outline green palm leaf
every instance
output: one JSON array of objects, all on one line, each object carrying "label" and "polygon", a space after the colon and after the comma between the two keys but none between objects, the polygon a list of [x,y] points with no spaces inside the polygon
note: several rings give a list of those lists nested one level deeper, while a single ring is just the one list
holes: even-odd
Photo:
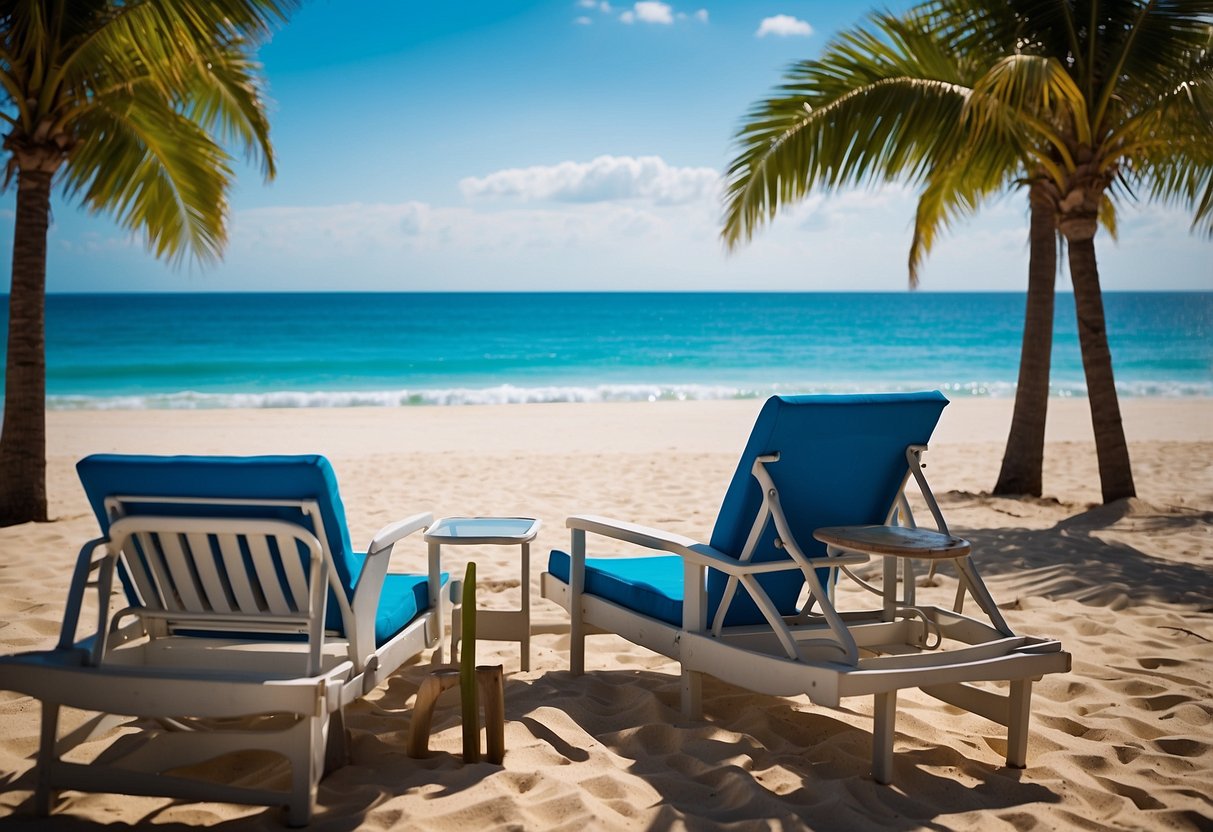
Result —
[{"label": "green palm leaf", "polygon": [[212,262],[220,256],[226,236],[226,187],[232,176],[229,157],[208,134],[149,89],[139,89],[126,102],[112,96],[106,106],[93,108],[81,117],[81,127],[105,140],[85,143],[73,156],[65,184],[68,194],[78,194],[91,211],[112,213],[122,226],[145,235],[150,250],[177,262],[187,250],[204,262]]},{"label": "green palm leaf", "polygon": [[179,264],[187,255],[205,264],[220,258],[227,240],[228,195],[234,175],[227,146],[238,146],[272,178],[274,162],[258,66],[252,57],[255,46],[300,3],[296,0],[0,0],[0,116],[5,122],[6,181],[20,177],[15,217],[4,423],[0,435],[0,524],[46,519],[45,466],[45,406],[44,303],[48,207],[54,178],[93,212],[111,214],[124,227],[141,236],[154,254]]},{"label": "green palm leaf", "polygon": [[937,159],[954,158],[962,151],[962,137],[945,125],[957,125],[970,92],[966,76],[972,75],[972,63],[959,59],[946,38],[935,37],[934,21],[926,14],[901,18],[874,14],[867,26],[841,35],[818,61],[806,61],[791,68],[777,95],[755,106],[737,135],[738,153],[727,172],[723,237],[729,247],[749,239],[761,224],[774,218],[781,207],[802,198],[816,187],[829,191],[846,185],[867,185],[898,179],[921,183],[930,173]]}]

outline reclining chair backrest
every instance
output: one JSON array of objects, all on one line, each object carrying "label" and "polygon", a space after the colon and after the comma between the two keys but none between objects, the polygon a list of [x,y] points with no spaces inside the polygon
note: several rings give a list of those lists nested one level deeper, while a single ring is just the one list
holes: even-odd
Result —
[{"label": "reclining chair backrest", "polygon": [[[345,515],[332,466],[322,455],[233,457],[215,456],[157,456],[100,454],[81,459],[76,469],[104,536],[108,534],[111,521],[106,500],[113,497],[166,498],[199,498],[219,501],[262,500],[294,500],[315,502],[324,530],[317,530],[313,521],[294,506],[212,504],[200,503],[157,503],[149,499],[123,505],[124,515],[261,518],[283,520],[303,526],[318,537],[331,554],[332,564],[348,602],[362,565],[352,551]],[[330,590],[325,619],[326,629],[345,635],[342,613]],[[120,574],[130,604],[139,603],[126,572]]]},{"label": "reclining chair backrest", "polygon": [[[714,549],[739,558],[762,503],[761,486],[751,473],[756,456],[779,452],[779,461],[767,465],[797,544],[809,557],[824,556],[826,547],[812,538],[813,530],[825,526],[881,524],[885,521],[907,473],[906,447],[926,444],[948,399],[937,391],[920,393],[771,397],[762,408],[723,501],[711,539]],[[759,579],[782,615],[793,615],[805,580],[798,570],[764,575]],[[726,625],[760,624],[766,619],[743,589],[735,594],[725,620]],[[786,552],[774,547],[775,525],[769,521],[752,558],[754,563],[789,558]],[[708,621],[712,620],[725,589],[728,576],[716,570],[708,570]]]}]

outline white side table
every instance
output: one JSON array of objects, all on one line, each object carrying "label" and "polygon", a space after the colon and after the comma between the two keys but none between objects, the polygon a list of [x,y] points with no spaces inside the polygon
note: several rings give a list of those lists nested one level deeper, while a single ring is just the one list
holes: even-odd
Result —
[{"label": "white side table", "polygon": [[[521,608],[516,610],[476,610],[477,639],[515,641],[521,644],[521,671],[530,671],[530,542],[534,539],[541,525],[539,519],[520,517],[469,517],[457,516],[440,518],[425,532],[424,539],[429,545],[430,564],[439,564],[441,545],[519,545],[521,550]],[[458,649],[461,632],[460,618],[453,614],[451,625],[451,653],[453,662],[458,662]]]}]

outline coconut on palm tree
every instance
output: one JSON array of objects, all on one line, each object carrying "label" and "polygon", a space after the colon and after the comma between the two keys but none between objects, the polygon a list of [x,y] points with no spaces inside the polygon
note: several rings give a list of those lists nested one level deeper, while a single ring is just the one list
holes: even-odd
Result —
[{"label": "coconut on palm tree", "polygon": [[1020,379],[999,489],[1039,493],[1051,342],[1055,228],[1067,241],[1105,502],[1133,494],[1133,484],[1112,376],[1092,242],[1099,220],[1115,228],[1112,198],[1145,188],[1151,197],[1195,207],[1197,223],[1207,223],[1212,215],[1209,2],[1117,3],[1106,13],[1098,3],[1050,0],[938,0],[897,16],[878,14],[830,44],[820,59],[794,65],[776,96],[754,107],[738,135],[740,152],[730,168],[723,236],[730,247],[748,239],[782,207],[816,190],[901,179],[921,186],[910,258],[910,284],[939,231],[1009,187],[1027,188],[1032,219],[1029,291]]},{"label": "coconut on palm tree", "polygon": [[6,183],[16,182],[16,202],[3,425],[0,429],[0,525],[47,519],[45,476],[45,327],[46,243],[52,193],[56,185],[96,213],[109,213],[124,227],[143,236],[154,255],[178,262],[188,254],[203,262],[218,258],[227,239],[228,195],[234,174],[226,145],[236,144],[260,164],[268,180],[275,171],[254,46],[299,3],[291,0],[1,0],[0,5],[0,117],[5,123]]}]

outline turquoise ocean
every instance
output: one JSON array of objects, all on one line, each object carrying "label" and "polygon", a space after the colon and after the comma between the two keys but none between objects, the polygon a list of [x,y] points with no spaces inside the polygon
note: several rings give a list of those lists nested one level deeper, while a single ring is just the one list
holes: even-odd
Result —
[{"label": "turquoise ocean", "polygon": [[[47,300],[48,405],[53,409],[408,406],[486,403],[760,398],[775,393],[878,391],[937,388],[954,397],[1012,397],[1016,380],[1024,309],[1022,293],[716,293],[132,294],[50,295]],[[1107,293],[1105,306],[1118,386],[1123,396],[1176,397],[1213,396],[1213,298],[1213,293]],[[1072,296],[1058,294],[1051,392],[1057,396],[1085,396]]]}]

